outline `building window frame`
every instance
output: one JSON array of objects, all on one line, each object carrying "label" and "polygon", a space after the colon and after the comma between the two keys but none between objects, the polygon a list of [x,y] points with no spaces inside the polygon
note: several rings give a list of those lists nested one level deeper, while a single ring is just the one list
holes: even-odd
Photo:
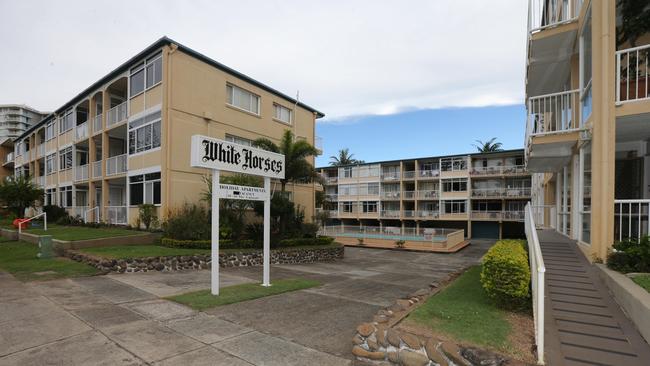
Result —
[{"label": "building window frame", "polygon": [[127,151],[130,156],[160,148],[162,139],[162,117],[161,110],[157,110],[135,119],[128,122],[128,147]]},{"label": "building window frame", "polygon": [[[156,206],[161,206],[162,202],[161,174],[160,171],[155,172],[133,175],[128,177],[129,190],[128,201],[128,205],[132,207],[144,204],[152,204]],[[141,195],[141,198],[136,197]]]},{"label": "building window frame", "polygon": [[74,203],[73,202],[73,189],[71,185],[67,186],[65,186],[59,187],[58,194],[59,192],[59,206],[64,207],[73,207]]},{"label": "building window frame", "polygon": [[59,119],[59,135],[61,135],[73,129],[75,125],[75,116],[72,109],[67,109]]},{"label": "building window frame", "polygon": [[[142,61],[134,67],[130,69],[129,76],[129,85],[128,87],[129,99],[133,98],[153,88],[162,82],[162,51],[158,51]],[[141,84],[142,89],[138,89],[134,92],[134,86],[138,86]],[[141,82],[139,79],[141,74]],[[133,80],[137,78],[139,80]]]},{"label": "building window frame", "polygon": [[45,160],[46,175],[50,175],[56,172],[57,172],[57,154],[56,152],[51,154],[46,155]]},{"label": "building window frame", "polygon": [[273,102],[274,111],[274,115],[273,120],[282,123],[289,125],[293,125],[293,120],[294,114],[292,109],[284,106],[278,103]]},{"label": "building window frame", "polygon": [[73,164],[73,151],[72,146],[68,146],[59,150],[59,171],[64,171],[72,168]]},{"label": "building window frame", "polygon": [[[248,90],[230,83],[226,83],[226,103],[228,106],[244,112],[252,114],[256,116],[261,116],[261,96],[258,95]],[[239,98],[241,98],[241,94],[246,95],[251,98],[249,102],[249,109],[245,108],[244,104],[238,105],[236,98],[237,97],[236,92],[239,92],[240,94]]]},{"label": "building window frame", "polygon": [[468,180],[465,178],[453,178],[451,179],[446,179],[442,181],[442,192],[467,192],[468,188]]}]

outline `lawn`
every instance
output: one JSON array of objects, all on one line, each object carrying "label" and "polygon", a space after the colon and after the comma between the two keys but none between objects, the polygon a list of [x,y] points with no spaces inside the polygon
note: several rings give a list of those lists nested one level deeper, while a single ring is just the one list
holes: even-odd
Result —
[{"label": "lawn", "polygon": [[431,329],[435,332],[445,334],[461,342],[469,342],[477,345],[490,347],[502,351],[508,350],[510,346],[508,338],[512,328],[507,318],[507,313],[494,305],[487,296],[480,283],[481,266],[475,266],[465,272],[446,288],[436,295],[431,297],[421,306],[412,312],[407,319],[407,323],[417,326],[423,326]]},{"label": "lawn", "polygon": [[632,278],[633,281],[650,293],[650,275],[646,274],[642,275],[637,275],[633,277]]},{"label": "lawn", "polygon": [[243,284],[225,287],[220,289],[220,295],[214,297],[209,290],[204,290],[168,297],[167,299],[189,306],[194,309],[199,310],[203,310],[214,307],[241,302],[268,296],[319,286],[320,282],[313,280],[295,278],[273,281],[271,287],[264,287],[257,283]]},{"label": "lawn", "polygon": [[72,241],[103,238],[127,236],[141,234],[143,233],[137,231],[119,228],[97,228],[78,226],[70,226],[48,225],[48,230],[46,231],[41,228],[31,228],[24,231],[28,233],[39,235],[52,235],[54,239],[57,239],[67,241]]},{"label": "lawn", "polygon": [[183,255],[206,254],[210,253],[210,249],[195,249],[173,248],[155,245],[131,245],[127,246],[122,246],[100,247],[79,249],[83,252],[110,259],[120,259],[146,257],[171,256]]},{"label": "lawn", "polygon": [[66,258],[37,259],[38,248],[36,244],[15,241],[9,242],[4,241],[0,245],[0,269],[11,273],[18,279],[22,281],[43,280],[53,279],[67,277],[88,276],[97,273],[96,269],[88,265],[70,260]]}]

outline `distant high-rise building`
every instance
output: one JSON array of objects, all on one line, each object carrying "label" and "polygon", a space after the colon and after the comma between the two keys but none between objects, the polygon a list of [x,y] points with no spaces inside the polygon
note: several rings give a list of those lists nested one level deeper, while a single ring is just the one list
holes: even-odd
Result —
[{"label": "distant high-rise building", "polygon": [[48,114],[46,113],[38,111],[26,105],[10,104],[0,104],[0,142],[7,138],[15,139],[19,136],[30,126],[38,122]]}]

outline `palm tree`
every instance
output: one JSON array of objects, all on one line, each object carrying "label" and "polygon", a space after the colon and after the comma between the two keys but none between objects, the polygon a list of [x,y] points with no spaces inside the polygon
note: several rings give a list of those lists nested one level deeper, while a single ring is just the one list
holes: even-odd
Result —
[{"label": "palm tree", "polygon": [[272,141],[266,138],[260,138],[255,140],[254,144],[259,147],[265,150],[285,155],[285,178],[281,180],[281,190],[284,194],[287,182],[311,182],[318,177],[314,168],[306,159],[311,156],[319,155],[319,151],[305,140],[298,140],[294,141],[294,134],[289,130],[285,130],[284,134],[278,146]]},{"label": "palm tree", "polygon": [[493,138],[485,142],[484,142],[480,140],[475,140],[478,144],[479,145],[473,144],[473,146],[477,147],[478,152],[492,152],[503,151],[502,147],[502,143],[498,142],[494,142],[496,141],[496,137],[493,137]]},{"label": "palm tree", "polygon": [[353,164],[357,164],[364,163],[364,161],[355,159],[352,157],[355,155],[350,153],[348,148],[339,150],[338,156],[330,156],[330,166],[339,166]]},{"label": "palm tree", "polygon": [[19,217],[23,217],[26,208],[30,207],[34,207],[37,201],[42,199],[44,195],[44,191],[33,183],[28,175],[17,175],[8,177],[1,182],[0,183],[0,202],[9,208],[13,213]]}]

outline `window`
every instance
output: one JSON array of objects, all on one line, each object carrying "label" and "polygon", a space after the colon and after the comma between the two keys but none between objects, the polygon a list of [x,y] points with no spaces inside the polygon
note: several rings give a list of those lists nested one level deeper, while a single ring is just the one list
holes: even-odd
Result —
[{"label": "window", "polygon": [[15,146],[15,155],[17,156],[21,156],[23,152],[23,142],[18,142]]},{"label": "window", "polygon": [[56,123],[55,121],[51,121],[47,123],[45,131],[45,140],[48,141],[54,138],[56,134],[55,132],[56,130]]},{"label": "window", "polygon": [[162,79],[162,53],[159,53],[151,57],[150,57],[130,70],[130,96],[132,97],[137,95],[145,90],[157,85]]},{"label": "window", "polygon": [[580,96],[582,108],[581,124],[584,124],[591,114],[592,110],[592,92],[591,88],[592,74],[592,27],[591,8],[589,8],[585,18],[585,23],[583,27],[579,42],[580,60]]},{"label": "window", "polygon": [[444,171],[455,171],[466,170],[467,168],[467,160],[463,157],[458,157],[454,158],[449,158],[441,159],[441,170]]},{"label": "window", "polygon": [[72,186],[67,186],[65,187],[60,187],[59,190],[59,205],[62,207],[71,207],[73,206],[72,197]]},{"label": "window", "polygon": [[225,140],[229,142],[235,143],[248,146],[253,146],[253,141],[249,139],[243,138],[237,136],[226,134],[225,136]]},{"label": "window", "polygon": [[70,110],[65,111],[63,116],[59,119],[59,133],[62,134],[70,130],[74,127],[74,118],[71,108]]},{"label": "window", "polygon": [[59,153],[59,168],[60,170],[64,170],[72,168],[72,147],[68,147],[64,149],[62,149]]},{"label": "window", "polygon": [[351,178],[352,176],[352,167],[345,167],[340,169],[339,175],[340,175],[345,178]]},{"label": "window", "polygon": [[129,122],[129,155],[159,147],[161,142],[161,111],[157,111]]},{"label": "window", "polygon": [[278,104],[274,104],[274,118],[280,121],[289,124],[293,123],[292,122],[292,110]]},{"label": "window", "polygon": [[227,103],[230,105],[250,112],[259,115],[260,97],[248,91],[233,85],[229,84],[226,85]]},{"label": "window", "polygon": [[350,185],[340,185],[339,188],[339,194],[342,195],[357,195],[357,185],[353,184],[348,184]]},{"label": "window", "polygon": [[363,201],[362,203],[362,207],[363,213],[376,213],[377,211],[377,206],[378,208],[377,202],[373,201]]},{"label": "window", "polygon": [[352,213],[353,211],[353,202],[340,202],[341,211],[345,213]]},{"label": "window", "polygon": [[467,191],[467,180],[462,178],[458,178],[460,179],[452,179],[444,180],[442,184],[443,184],[443,192],[463,192]]},{"label": "window", "polygon": [[466,201],[462,200],[446,200],[448,201],[443,201],[444,203],[444,212],[448,214],[452,214],[465,213],[466,211]]},{"label": "window", "polygon": [[361,195],[378,195],[379,193],[379,183],[369,183],[365,184],[360,184],[358,190],[358,194]]},{"label": "window", "polygon": [[130,204],[131,206],[143,204],[161,204],[161,175],[159,171],[158,173],[152,173],[133,176],[129,177],[130,199]]},{"label": "window", "polygon": [[45,205],[55,205],[56,203],[56,189],[54,188],[49,188],[51,189],[46,189],[45,194]]},{"label": "window", "polygon": [[45,160],[46,174],[51,174],[55,172],[57,168],[56,163],[56,153],[52,153],[54,154],[47,155]]}]

